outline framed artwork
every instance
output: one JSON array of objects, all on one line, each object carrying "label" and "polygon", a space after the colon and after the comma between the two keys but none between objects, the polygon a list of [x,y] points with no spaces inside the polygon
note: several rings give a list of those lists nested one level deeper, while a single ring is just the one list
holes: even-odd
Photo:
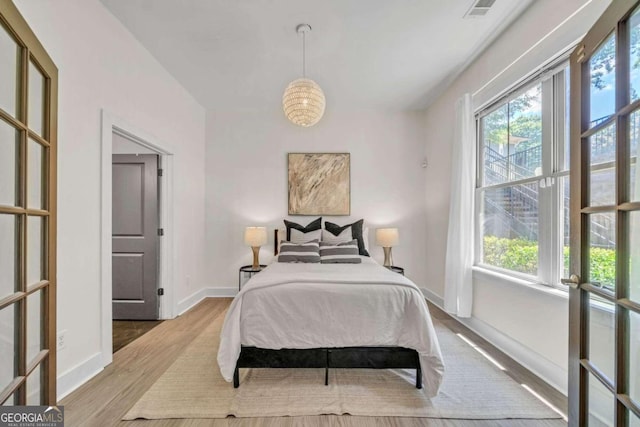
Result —
[{"label": "framed artwork", "polygon": [[288,153],[288,215],[350,215],[350,153]]}]

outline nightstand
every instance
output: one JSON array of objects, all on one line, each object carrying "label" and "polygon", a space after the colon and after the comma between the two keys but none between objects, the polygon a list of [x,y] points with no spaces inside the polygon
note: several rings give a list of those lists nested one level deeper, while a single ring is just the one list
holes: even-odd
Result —
[{"label": "nightstand", "polygon": [[259,268],[255,269],[250,265],[247,265],[240,267],[239,272],[238,284],[239,290],[240,292],[242,283],[243,275],[245,278],[247,274],[250,279],[254,274],[261,272],[265,267],[266,269],[266,265],[260,265]]},{"label": "nightstand", "polygon": [[392,271],[402,275],[404,276],[404,269],[403,267],[393,266],[387,266],[385,267]]}]

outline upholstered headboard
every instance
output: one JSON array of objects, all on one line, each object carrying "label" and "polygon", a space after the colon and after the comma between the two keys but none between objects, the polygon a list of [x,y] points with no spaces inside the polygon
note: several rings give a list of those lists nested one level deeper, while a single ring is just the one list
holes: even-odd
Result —
[{"label": "upholstered headboard", "polygon": [[283,239],[287,240],[286,239],[286,230],[276,228],[274,231],[274,256],[277,256],[279,253],[280,241]]}]

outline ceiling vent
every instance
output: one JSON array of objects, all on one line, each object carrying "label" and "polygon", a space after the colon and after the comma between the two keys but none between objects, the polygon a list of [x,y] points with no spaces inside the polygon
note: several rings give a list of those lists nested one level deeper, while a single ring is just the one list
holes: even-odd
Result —
[{"label": "ceiling vent", "polygon": [[496,0],[475,0],[472,5],[469,9],[464,16],[464,18],[476,18],[484,16],[488,13],[491,7],[492,7]]}]

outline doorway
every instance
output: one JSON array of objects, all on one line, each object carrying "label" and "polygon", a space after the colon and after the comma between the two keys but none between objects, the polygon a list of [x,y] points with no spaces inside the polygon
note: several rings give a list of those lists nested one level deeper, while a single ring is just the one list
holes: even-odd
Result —
[{"label": "doorway", "polygon": [[159,223],[159,192],[162,176],[159,164],[159,155],[114,131],[112,139],[113,143],[112,168],[112,287],[113,349],[114,353],[158,325],[160,289],[159,284],[159,245],[162,232]]},{"label": "doorway", "polygon": [[103,110],[102,119],[102,306],[101,322],[102,335],[101,344],[103,364],[108,365],[113,359],[113,353],[157,325],[163,320],[175,317],[173,290],[173,260],[170,255],[173,250],[173,196],[172,185],[173,157],[166,144],[123,120]]}]

